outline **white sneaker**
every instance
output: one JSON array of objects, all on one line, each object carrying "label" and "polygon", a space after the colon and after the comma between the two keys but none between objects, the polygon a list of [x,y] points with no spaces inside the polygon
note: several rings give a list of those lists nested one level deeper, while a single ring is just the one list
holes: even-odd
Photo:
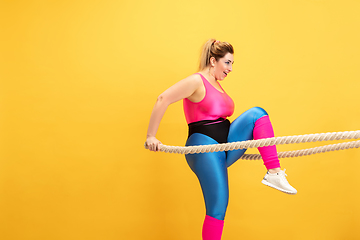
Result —
[{"label": "white sneaker", "polygon": [[285,176],[287,176],[285,173],[285,169],[284,171],[280,170],[280,172],[272,174],[272,173],[267,172],[265,176],[262,181],[262,183],[268,186],[276,189],[288,194],[296,194],[297,192],[297,190],[290,185],[287,180]]}]

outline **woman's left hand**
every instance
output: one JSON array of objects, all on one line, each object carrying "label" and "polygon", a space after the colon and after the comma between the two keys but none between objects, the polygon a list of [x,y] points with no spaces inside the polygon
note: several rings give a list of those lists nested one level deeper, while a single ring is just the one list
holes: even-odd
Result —
[{"label": "woman's left hand", "polygon": [[150,151],[160,151],[160,146],[161,142],[157,139],[154,137],[148,137],[145,143],[147,147]]}]

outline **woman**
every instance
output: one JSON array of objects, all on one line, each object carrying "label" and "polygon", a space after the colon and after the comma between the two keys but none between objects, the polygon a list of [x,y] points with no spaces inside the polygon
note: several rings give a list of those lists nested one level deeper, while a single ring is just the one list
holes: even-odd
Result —
[{"label": "woman", "polygon": [[[264,109],[257,107],[252,108],[245,112],[230,124],[227,118],[233,114],[234,104],[232,100],[226,93],[219,83],[231,72],[234,61],[234,51],[231,44],[210,39],[205,44],[201,55],[199,72],[188,77],[178,82],[169,88],[159,96],[152,112],[148,130],[146,144],[151,151],[160,151],[160,142],[155,136],[161,120],[168,106],[173,103],[182,100],[186,119],[189,127],[189,134],[186,145],[204,145],[274,137],[273,129],[267,113]],[[202,234],[204,240],[217,240],[221,239],[222,232],[229,194],[227,168],[239,159],[247,149],[233,151],[208,153],[190,154],[186,155],[187,163],[198,178],[201,185],[206,207],[206,214]],[[258,149],[268,170],[261,183],[289,194],[295,194],[298,192],[286,181],[285,172],[281,170],[279,160],[277,155],[276,146],[258,147]]]}]

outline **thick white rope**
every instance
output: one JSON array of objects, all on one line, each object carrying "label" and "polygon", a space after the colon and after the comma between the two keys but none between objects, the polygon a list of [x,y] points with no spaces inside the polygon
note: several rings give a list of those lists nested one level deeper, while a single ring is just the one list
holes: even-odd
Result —
[{"label": "thick white rope", "polygon": [[[349,149],[354,148],[359,148],[360,146],[360,140],[357,141],[347,142],[335,144],[328,145],[312,148],[293,151],[279,152],[278,153],[278,157],[281,158],[287,158],[294,157],[307,156],[319,153],[323,153],[333,151]],[[262,158],[260,154],[245,154],[239,159],[248,160],[261,160]]]},{"label": "thick white rope", "polygon": [[[275,145],[299,143],[312,142],[336,140],[352,139],[356,139],[360,138],[360,130],[356,131],[337,132],[329,133],[323,133],[292,136],[278,137],[238,142],[233,142],[229,143],[208,145],[190,146],[183,147],[175,146],[160,145],[160,151],[170,153],[190,154],[210,152],[227,151],[252,148]],[[354,148],[358,148],[360,145],[360,141],[354,141],[337,144],[328,145],[309,149],[277,153],[280,158],[295,157],[314,154],[324,152]],[[241,159],[254,160],[261,159],[261,156],[257,154],[248,154],[242,156]]]}]

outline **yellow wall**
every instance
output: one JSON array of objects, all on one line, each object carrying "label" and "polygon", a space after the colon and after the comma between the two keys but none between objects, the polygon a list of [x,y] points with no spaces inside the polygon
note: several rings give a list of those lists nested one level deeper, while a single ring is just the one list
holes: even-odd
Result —
[{"label": "yellow wall", "polygon": [[[203,42],[212,37],[233,43],[236,52],[234,70],[222,85],[237,103],[234,118],[250,107],[262,106],[270,113],[277,136],[355,130],[359,130],[360,42],[360,1],[308,0],[297,1],[281,0],[241,0],[215,1],[211,0],[153,1],[70,0],[64,1],[13,1],[0,2],[0,80],[0,122],[0,240],[116,240],[153,240],[200,240],[204,211],[203,200],[197,180],[181,155],[149,152],[143,148],[150,113],[157,96],[169,86],[196,71],[199,52]],[[261,162],[240,161],[230,168],[230,199],[223,239],[295,239],[324,239],[329,240],[360,239],[360,182],[359,178],[360,150],[356,149],[282,160],[282,166],[287,169],[288,179],[298,190],[297,196],[289,196],[263,186],[260,182],[266,171]],[[176,103],[168,109],[157,136],[165,145],[183,145],[188,134],[181,103]],[[322,145],[330,142],[277,147],[279,151],[290,150]]]}]

